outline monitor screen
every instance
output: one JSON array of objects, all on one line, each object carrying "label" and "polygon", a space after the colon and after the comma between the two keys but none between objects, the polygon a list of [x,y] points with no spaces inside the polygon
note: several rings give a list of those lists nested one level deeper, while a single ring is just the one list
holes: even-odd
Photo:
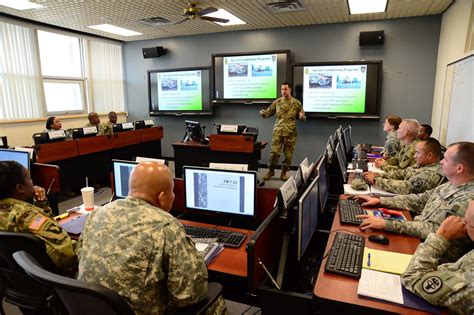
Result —
[{"label": "monitor screen", "polygon": [[344,154],[341,146],[339,142],[336,146],[336,153],[338,162],[342,175],[344,182],[347,182],[347,170],[346,165],[347,165],[345,161]]},{"label": "monitor screen", "polygon": [[317,176],[308,186],[307,188],[301,196],[298,203],[298,254],[297,252],[298,261],[300,261],[317,227],[320,210],[319,191],[318,187],[319,177]]},{"label": "monitor screen", "polygon": [[0,161],[15,161],[19,163],[27,169],[30,170],[30,162],[29,153],[27,152],[14,150],[6,149],[0,149]]},{"label": "monitor screen", "polygon": [[280,94],[280,87],[283,82],[288,81],[289,75],[289,64],[290,50],[282,50],[280,51],[272,51],[224,54],[216,54],[212,55],[214,75],[214,102],[236,102],[240,103],[265,102],[273,102]]},{"label": "monitor screen", "polygon": [[161,70],[154,70],[148,71],[149,109],[151,116],[156,115],[212,115],[211,90],[211,69],[208,67],[200,67],[198,68],[188,68]]},{"label": "monitor screen", "polygon": [[351,138],[351,127],[349,126],[343,130],[344,140],[345,142],[346,154],[350,155],[349,154],[350,152],[352,147]]},{"label": "monitor screen", "polygon": [[129,161],[113,160],[113,175],[115,195],[118,198],[124,198],[128,196],[129,188],[129,180],[130,174],[135,167],[138,163],[137,162]]},{"label": "monitor screen", "polygon": [[327,158],[324,154],[319,161],[318,165],[316,166],[316,170],[319,177],[319,189],[320,205],[320,209],[323,213],[328,197],[329,193],[328,178],[327,169],[328,165]]},{"label": "monitor screen", "polygon": [[187,209],[224,213],[232,215],[255,216],[256,198],[256,190],[257,176],[256,172],[250,171],[219,170],[213,169],[183,166],[184,176],[185,205]]},{"label": "monitor screen", "polygon": [[330,140],[329,138],[326,146],[326,152],[328,160],[328,163],[331,163],[332,161],[334,152],[330,142]]},{"label": "monitor screen", "polygon": [[382,61],[348,61],[343,62],[300,63],[293,65],[293,74],[294,96],[302,102],[305,113],[309,116],[324,117],[356,117],[361,116],[365,118],[369,117],[378,118],[380,105],[381,91],[382,71],[383,65]]},{"label": "monitor screen", "polygon": [[205,137],[200,123],[196,121],[194,121],[186,120],[185,122],[186,128],[187,138],[191,139],[191,140],[200,142],[204,141]]}]

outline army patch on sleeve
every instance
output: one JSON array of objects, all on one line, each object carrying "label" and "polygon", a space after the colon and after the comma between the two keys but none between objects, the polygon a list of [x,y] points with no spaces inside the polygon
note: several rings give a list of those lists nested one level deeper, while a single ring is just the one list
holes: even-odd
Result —
[{"label": "army patch on sleeve", "polygon": [[28,227],[31,230],[39,230],[43,224],[47,221],[47,217],[46,217],[42,215],[36,215],[30,223]]},{"label": "army patch on sleeve", "polygon": [[60,234],[62,232],[62,228],[54,223],[55,222],[48,222],[45,226],[44,230],[55,234]]},{"label": "army patch on sleeve", "polygon": [[419,188],[422,187],[423,183],[420,179],[416,179],[416,180],[412,182],[412,186],[415,188]]},{"label": "army patch on sleeve", "polygon": [[428,278],[422,283],[422,287],[424,291],[425,292],[429,294],[433,294],[437,292],[438,290],[442,288],[443,284],[443,283],[442,279],[436,276],[432,276]]}]

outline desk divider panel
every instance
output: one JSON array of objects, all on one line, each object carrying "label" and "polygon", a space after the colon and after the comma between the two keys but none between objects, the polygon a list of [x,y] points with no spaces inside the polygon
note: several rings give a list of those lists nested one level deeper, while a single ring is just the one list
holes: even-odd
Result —
[{"label": "desk divider panel", "polygon": [[210,134],[210,147],[211,151],[241,152],[250,153],[254,152],[254,144],[253,137],[249,136],[237,135],[226,135]]},{"label": "desk divider panel", "polygon": [[142,129],[138,129],[140,130],[140,134],[141,142],[146,142],[160,140],[162,139],[164,134],[163,132],[163,128],[162,126],[159,126],[155,127]]},{"label": "desk divider panel", "polygon": [[63,160],[75,157],[79,155],[78,143],[77,140],[69,140],[67,141],[55,142],[33,146],[36,150],[37,158],[37,163],[46,163],[56,161]]},{"label": "desk divider panel", "polygon": [[84,155],[104,151],[113,149],[113,144],[112,135],[102,135],[100,136],[90,137],[78,139],[79,155]]},{"label": "desk divider panel", "polygon": [[140,130],[129,130],[131,131],[126,131],[118,133],[113,134],[112,138],[113,140],[113,148],[119,148],[123,147],[137,144],[141,142]]}]

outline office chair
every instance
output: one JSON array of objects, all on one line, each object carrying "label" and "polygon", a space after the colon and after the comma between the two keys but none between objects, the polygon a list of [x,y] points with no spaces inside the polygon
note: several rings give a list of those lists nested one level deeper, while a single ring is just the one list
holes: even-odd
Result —
[{"label": "office chair", "polygon": [[[44,268],[54,272],[56,269],[53,263],[47,254],[45,245],[43,241],[31,234],[26,233],[4,232],[0,232],[0,301],[4,298],[6,302],[17,306],[24,310],[29,310],[35,313],[42,314],[47,310],[51,313],[56,314],[60,313],[59,303],[52,289],[41,284],[31,279],[15,261],[12,256],[13,253],[20,250],[27,252],[37,258]],[[0,304],[0,315],[5,313],[0,302]]]}]

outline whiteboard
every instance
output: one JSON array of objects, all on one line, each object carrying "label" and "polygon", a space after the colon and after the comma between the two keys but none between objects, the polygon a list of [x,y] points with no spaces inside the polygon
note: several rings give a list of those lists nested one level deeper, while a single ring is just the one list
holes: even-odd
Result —
[{"label": "whiteboard", "polygon": [[474,53],[468,56],[450,64],[447,66],[442,115],[441,126],[441,142],[446,145],[454,142],[463,141],[469,141],[474,142],[474,97],[473,93],[474,87]]}]

